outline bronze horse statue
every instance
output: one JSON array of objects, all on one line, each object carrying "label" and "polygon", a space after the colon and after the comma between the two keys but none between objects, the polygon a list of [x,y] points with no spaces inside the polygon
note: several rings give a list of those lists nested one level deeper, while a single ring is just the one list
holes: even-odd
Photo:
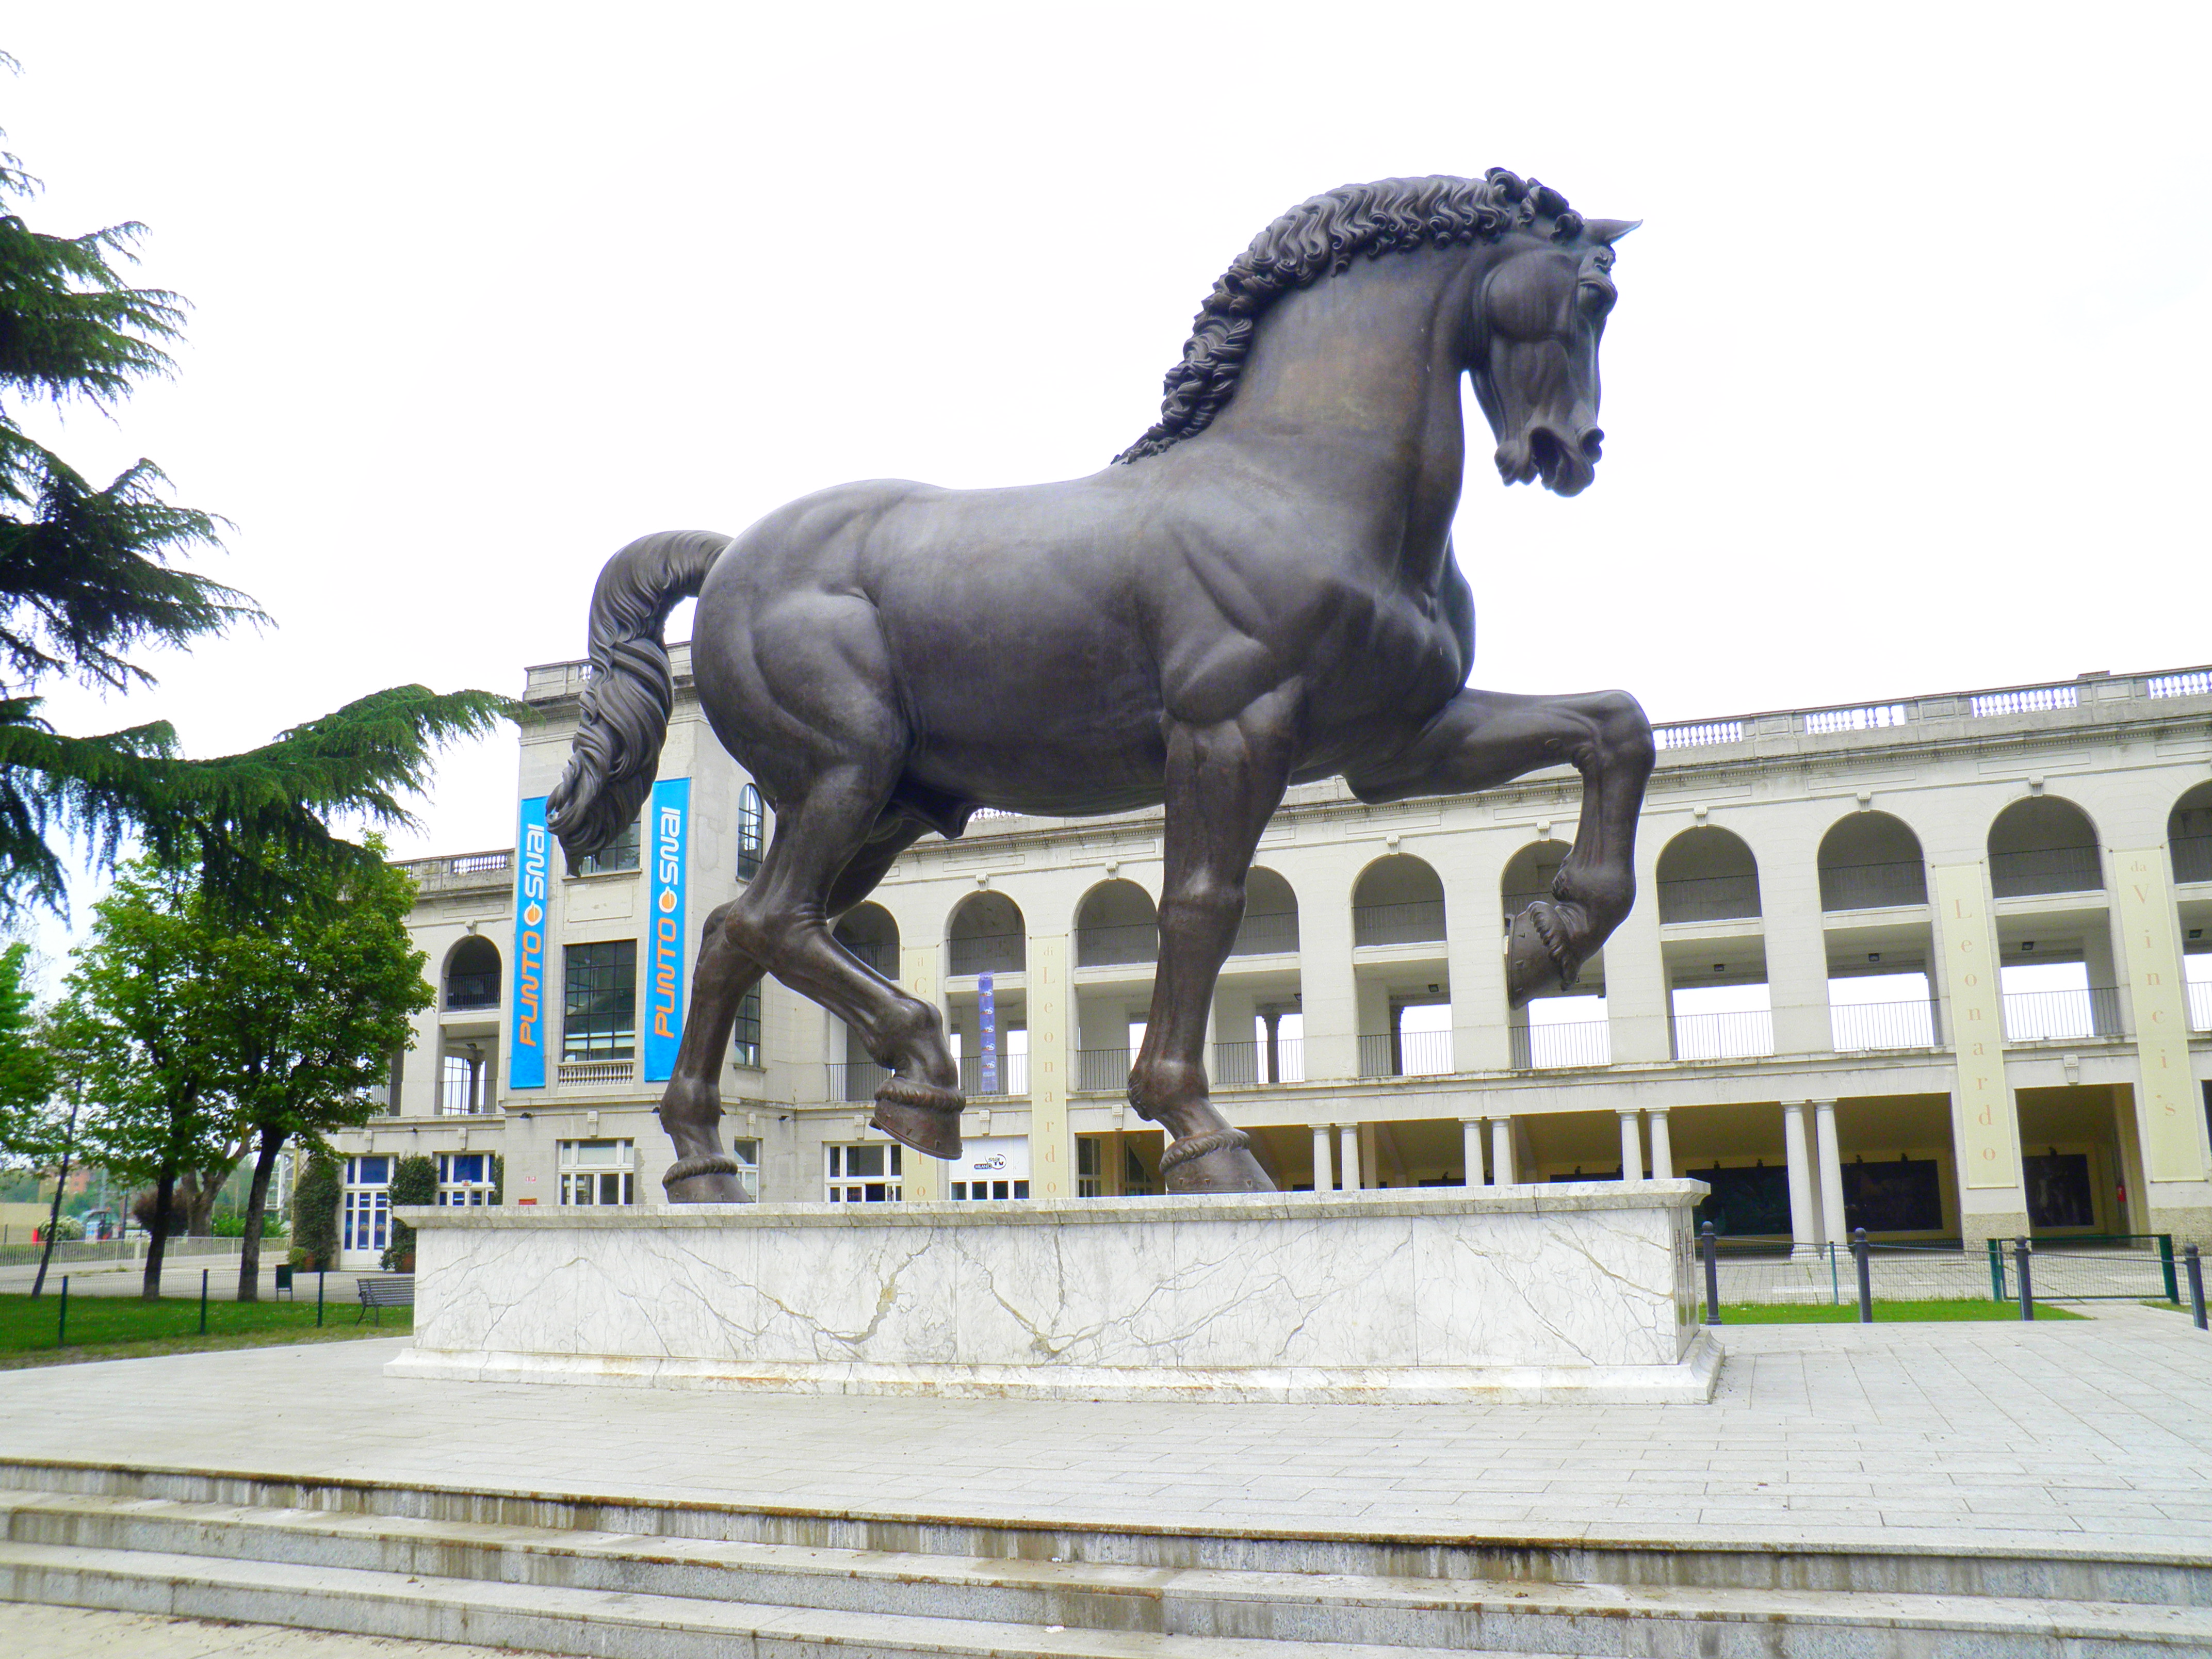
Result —
[{"label": "bronze horse statue", "polygon": [[1570,983],[1632,906],[1633,833],[1655,748],[1643,711],[1621,691],[1530,697],[1469,689],[1474,611],[1450,541],[1465,460],[1460,379],[1471,373],[1504,480],[1579,494],[1600,459],[1598,345],[1614,298],[1613,244],[1636,222],[1583,219],[1553,190],[1496,168],[1485,176],[1393,179],[1317,195],[1272,222],[1218,280],[1167,384],[1161,420],[1101,472],[1063,483],[973,491],[884,479],[836,486],[780,507],[737,537],[679,531],[641,538],[604,567],[589,613],[591,665],[568,768],[549,799],[549,821],[572,861],[600,848],[635,819],[653,780],[673,697],[662,629],[674,603],[697,596],[691,661],[706,717],[776,811],[775,834],[756,879],[707,919],[678,1060],[659,1112],[679,1158],[663,1179],[672,1201],[738,1201],[737,1165],[722,1152],[717,1073],[740,999],[768,973],[846,1020],[890,1075],[876,1092],[875,1127],[927,1155],[956,1157],[963,1099],[939,1012],[852,956],[831,932],[919,836],[957,837],[979,807],[1071,817],[1164,806],[1164,862],[1156,983],[1128,1098],[1170,1137],[1160,1166],[1169,1192],[1273,1190],[1245,1136],[1212,1107],[1202,1053],[1209,1000],[1243,913],[1245,878],[1260,836],[1289,785],[1340,775],[1364,802],[1476,791],[1564,762],[1584,779],[1579,828],[1551,890],[1515,920],[1507,945],[1511,1000]]}]

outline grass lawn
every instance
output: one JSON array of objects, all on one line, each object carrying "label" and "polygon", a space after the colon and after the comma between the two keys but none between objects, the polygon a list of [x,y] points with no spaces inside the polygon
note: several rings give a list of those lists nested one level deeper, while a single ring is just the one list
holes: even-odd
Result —
[{"label": "grass lawn", "polygon": [[0,1369],[380,1335],[406,1334],[411,1328],[411,1309],[383,1309],[380,1324],[354,1322],[358,1306],[352,1301],[329,1304],[319,1330],[312,1296],[301,1302],[209,1302],[207,1334],[198,1334],[199,1305],[197,1298],[167,1297],[151,1304],[130,1297],[77,1295],[69,1299],[66,1346],[57,1346],[59,1297],[52,1288],[36,1301],[23,1293],[0,1294]]},{"label": "grass lawn", "polygon": [[[1872,1308],[1875,1322],[2019,1320],[2018,1304],[1978,1298],[1875,1302]],[[1856,1323],[1859,1312],[1855,1300],[1839,1305],[1814,1304],[1722,1304],[1723,1325],[1815,1322]],[[2037,1320],[2079,1320],[2085,1316],[2038,1302]]]}]

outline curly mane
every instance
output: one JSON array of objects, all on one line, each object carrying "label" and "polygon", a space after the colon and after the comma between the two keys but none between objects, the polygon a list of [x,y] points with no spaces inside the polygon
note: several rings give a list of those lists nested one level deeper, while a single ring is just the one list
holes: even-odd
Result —
[{"label": "curly mane", "polygon": [[1200,308],[1181,360],[1165,375],[1161,418],[1115,461],[1123,465],[1160,453],[1205,428],[1233,397],[1259,321],[1279,296],[1347,269],[1354,258],[1457,242],[1494,241],[1513,229],[1537,229],[1540,220],[1549,220],[1553,240],[1572,241],[1584,224],[1558,191],[1494,167],[1479,180],[1448,175],[1389,179],[1339,187],[1308,199],[1269,223],[1223,274]]}]

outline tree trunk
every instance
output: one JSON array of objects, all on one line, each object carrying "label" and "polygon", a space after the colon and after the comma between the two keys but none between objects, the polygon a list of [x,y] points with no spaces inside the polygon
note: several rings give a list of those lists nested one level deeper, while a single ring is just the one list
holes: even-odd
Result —
[{"label": "tree trunk", "polygon": [[70,1143],[66,1143],[57,1180],[57,1185],[39,1266],[30,1293],[33,1300],[40,1296],[55,1244],[73,1149],[73,1133]]},{"label": "tree trunk", "polygon": [[211,1237],[211,1212],[229,1171],[226,1169],[219,1175],[212,1170],[186,1171],[180,1180],[181,1205],[186,1223],[185,1235],[194,1237]]},{"label": "tree trunk", "polygon": [[165,1164],[161,1169],[157,1182],[154,1219],[141,1292],[142,1301],[158,1301],[167,1238],[170,1228],[177,1172],[173,1164]]},{"label": "tree trunk", "polygon": [[267,1194],[285,1137],[282,1130],[265,1127],[259,1131],[259,1145],[250,1187],[242,1246],[237,1301],[243,1303],[258,1302],[258,1277]]}]

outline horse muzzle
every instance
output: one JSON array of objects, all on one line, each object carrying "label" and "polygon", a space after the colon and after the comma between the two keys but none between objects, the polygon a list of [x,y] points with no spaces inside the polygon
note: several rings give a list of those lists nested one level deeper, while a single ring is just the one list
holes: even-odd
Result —
[{"label": "horse muzzle", "polygon": [[1503,481],[1508,484],[1538,482],[1560,496],[1575,496],[1594,482],[1595,466],[1601,455],[1603,431],[1593,424],[1571,438],[1553,424],[1540,422],[1527,427],[1518,436],[1499,446],[1494,457]]}]

